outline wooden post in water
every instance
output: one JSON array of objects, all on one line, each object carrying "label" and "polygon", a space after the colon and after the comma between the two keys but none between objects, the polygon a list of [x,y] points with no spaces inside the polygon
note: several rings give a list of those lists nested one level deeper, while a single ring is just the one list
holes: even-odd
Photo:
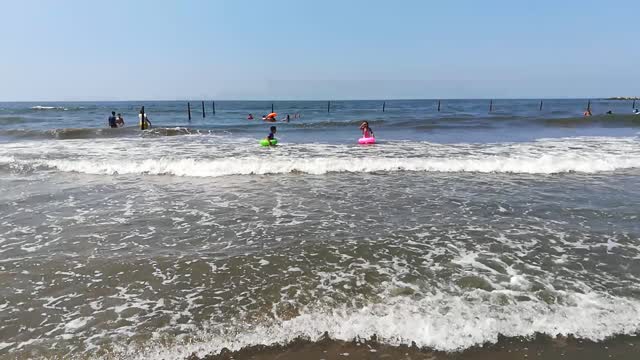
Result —
[{"label": "wooden post in water", "polygon": [[632,108],[635,109],[636,107],[635,108],[636,104],[636,99],[634,99],[633,102]]},{"label": "wooden post in water", "polygon": [[441,108],[441,100],[438,100],[438,102],[437,111],[440,112]]},{"label": "wooden post in water", "polygon": [[142,106],[141,111],[141,115],[140,130],[145,130],[145,108],[146,107]]},{"label": "wooden post in water", "polygon": [[587,108],[587,110],[590,114],[591,110],[591,100],[589,100],[588,103]]},{"label": "wooden post in water", "polygon": [[382,111],[385,112],[386,104],[386,102],[383,102],[383,104]]},{"label": "wooden post in water", "polygon": [[489,112],[492,112],[493,110],[493,102],[491,99],[490,102]]},{"label": "wooden post in water", "polygon": [[542,111],[543,107],[543,100],[540,101],[539,111]]},{"label": "wooden post in water", "polygon": [[202,103],[202,117],[205,118],[206,116],[205,109],[205,105],[203,100]]},{"label": "wooden post in water", "polygon": [[328,113],[330,113],[330,108],[331,104],[330,101],[328,101],[327,110]]},{"label": "wooden post in water", "polygon": [[272,102],[271,107],[271,113],[275,112],[274,111],[274,105]]},{"label": "wooden post in water", "polygon": [[191,113],[190,102],[188,102],[188,120],[191,121]]},{"label": "wooden post in water", "polygon": [[212,114],[214,115],[216,114],[215,101],[213,101],[212,104]]}]

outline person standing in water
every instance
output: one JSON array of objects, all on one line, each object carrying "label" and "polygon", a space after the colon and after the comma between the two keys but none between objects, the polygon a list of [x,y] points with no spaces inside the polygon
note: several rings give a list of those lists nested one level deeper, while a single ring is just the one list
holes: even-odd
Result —
[{"label": "person standing in water", "polygon": [[253,120],[254,118],[252,114],[250,113],[247,118],[247,120]]},{"label": "person standing in water", "polygon": [[[146,130],[151,128],[151,123],[145,111],[145,113],[144,114],[141,108],[139,115],[139,125],[141,125],[142,130]],[[143,122],[143,117],[144,119],[144,125]]]},{"label": "person standing in water", "polygon": [[116,115],[115,111],[112,111],[111,116],[109,116],[108,121],[108,126],[111,128],[117,128],[116,119]]},{"label": "person standing in water", "polygon": [[119,113],[118,112],[115,122],[118,128],[119,127],[123,127],[125,124],[124,120],[121,114]]}]

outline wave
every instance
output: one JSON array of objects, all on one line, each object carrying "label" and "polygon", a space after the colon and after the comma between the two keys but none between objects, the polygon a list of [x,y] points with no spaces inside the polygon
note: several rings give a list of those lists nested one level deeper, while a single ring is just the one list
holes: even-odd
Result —
[{"label": "wave", "polygon": [[[363,121],[367,121],[371,126],[385,124],[385,120],[376,119],[372,120],[364,119],[365,118],[357,120],[336,121],[326,120],[328,121],[305,122],[301,122],[298,120],[294,120],[289,123],[284,123],[289,126],[297,128],[315,128],[338,127],[358,127]],[[282,122],[279,123],[282,124]]]},{"label": "wave", "polygon": [[[7,136],[22,139],[55,139],[59,140],[76,139],[91,139],[110,138],[126,136],[158,137],[165,136],[172,136],[196,134],[213,134],[212,130],[202,130],[178,127],[172,128],[155,128],[142,132],[135,126],[115,129],[107,128],[65,128],[41,130],[33,129],[16,129],[0,131],[0,136]],[[2,118],[0,118],[0,124],[2,124]]]},{"label": "wave", "polygon": [[68,109],[68,108],[60,106],[47,106],[35,105],[37,106],[33,106],[29,109],[36,110],[58,110],[67,111]]},{"label": "wave", "polygon": [[640,126],[640,116],[631,114],[632,115],[619,115],[596,115],[589,117],[579,117],[535,119],[537,122],[541,122],[545,125],[549,126],[572,127],[589,125],[612,126],[628,126],[633,127]]},{"label": "wave", "polygon": [[128,160],[57,159],[43,160],[35,159],[23,160],[12,157],[0,157],[0,164],[23,170],[41,168],[60,171],[102,175],[129,174],[166,175],[188,177],[215,177],[237,175],[264,175],[297,173],[318,175],[343,172],[354,173],[402,172],[487,173],[543,174],[612,172],[618,170],[640,168],[640,156],[634,156],[598,154],[578,157],[574,154],[567,155],[544,155],[537,157],[490,156],[480,157],[473,156],[437,158],[425,157],[406,158],[400,157],[363,157],[345,158],[324,156],[307,158],[255,157],[234,157],[206,160],[190,158],[171,158],[167,157],[137,161]]},{"label": "wave", "polygon": [[501,299],[509,295],[498,292],[486,293],[478,291],[471,298],[440,294],[417,300],[404,298],[390,300],[385,303],[368,305],[358,309],[348,307],[303,311],[299,316],[262,325],[233,326],[233,331],[204,331],[188,344],[164,346],[159,344],[140,348],[121,348],[116,351],[116,358],[185,358],[193,354],[200,357],[219,353],[224,349],[236,351],[254,346],[287,345],[299,339],[319,341],[328,336],[332,339],[344,341],[363,340],[374,338],[381,343],[394,346],[412,346],[439,351],[459,351],[489,343],[497,343],[500,337],[532,337],[539,333],[551,336],[571,336],[592,341],[602,341],[614,335],[633,335],[639,331],[640,303],[633,300],[594,293],[564,293],[565,302],[549,304],[541,301],[512,302],[505,304]]}]

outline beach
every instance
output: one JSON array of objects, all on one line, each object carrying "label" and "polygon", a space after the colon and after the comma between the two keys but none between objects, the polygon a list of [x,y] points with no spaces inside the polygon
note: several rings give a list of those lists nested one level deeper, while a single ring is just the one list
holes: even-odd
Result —
[{"label": "beach", "polygon": [[[332,101],[328,113],[327,101],[282,101],[273,103],[280,120],[290,113],[291,122],[265,123],[258,119],[271,111],[271,101],[216,101],[216,115],[209,100],[203,118],[199,102],[192,102],[192,120],[188,121],[186,101],[154,102],[0,103],[0,283],[0,358],[147,359],[589,359],[639,359],[640,296],[640,116],[633,115],[630,101],[591,100],[594,117],[581,117],[589,99],[543,100],[507,100],[486,100],[442,100],[439,112],[437,100],[393,100],[381,101]],[[359,124],[366,119],[376,134],[376,145],[358,145]],[[277,126],[278,147],[261,147],[257,142],[268,134],[271,124]],[[125,128],[106,128],[111,110],[124,114]],[[137,113],[143,104],[154,127],[139,131]]]}]

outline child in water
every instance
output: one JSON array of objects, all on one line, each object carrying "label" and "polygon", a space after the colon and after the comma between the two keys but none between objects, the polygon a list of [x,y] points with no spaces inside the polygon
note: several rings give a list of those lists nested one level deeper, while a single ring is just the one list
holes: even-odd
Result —
[{"label": "child in water", "polygon": [[275,139],[275,135],[277,131],[276,126],[271,126],[270,128],[270,132],[266,138],[267,141],[269,141],[270,146],[274,146],[273,145],[271,141]]},{"label": "child in water", "polygon": [[374,134],[367,121],[364,121],[360,126],[360,130],[362,130],[363,134],[363,138],[370,138],[375,137]]},{"label": "child in water", "polygon": [[119,113],[118,112],[116,119],[116,123],[117,127],[123,127],[125,125],[124,120],[121,114]]}]

